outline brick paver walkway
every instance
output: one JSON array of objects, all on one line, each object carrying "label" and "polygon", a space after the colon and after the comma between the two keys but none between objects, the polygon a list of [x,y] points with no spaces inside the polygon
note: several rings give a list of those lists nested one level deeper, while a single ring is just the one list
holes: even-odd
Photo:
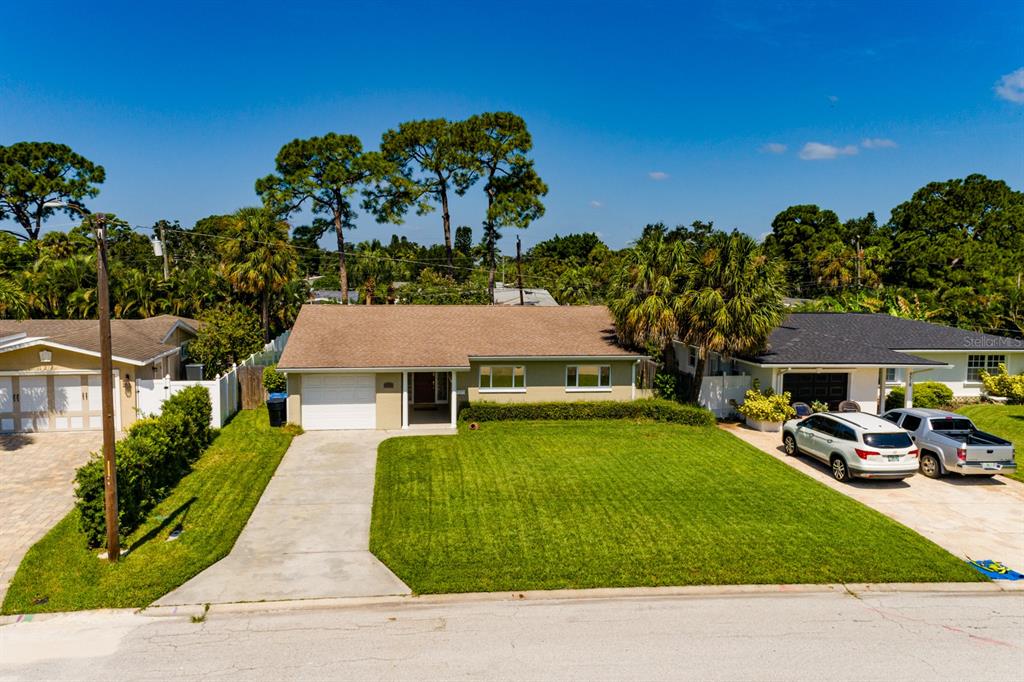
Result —
[{"label": "brick paver walkway", "polygon": [[99,449],[102,439],[101,432],[0,435],[0,603],[26,551],[56,523],[73,505],[73,482],[75,470],[87,460],[90,452]]}]

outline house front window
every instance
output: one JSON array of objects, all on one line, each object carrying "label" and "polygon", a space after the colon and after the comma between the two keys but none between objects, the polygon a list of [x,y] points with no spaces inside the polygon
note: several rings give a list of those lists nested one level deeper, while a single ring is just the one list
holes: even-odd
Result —
[{"label": "house front window", "polygon": [[484,366],[480,367],[479,387],[482,392],[520,392],[525,391],[525,367],[521,365],[513,366]]},{"label": "house front window", "polygon": [[610,365],[569,365],[566,369],[566,390],[571,391],[611,390],[611,370]]},{"label": "house front window", "polygon": [[1006,363],[1006,355],[976,354],[969,354],[967,361],[967,373],[966,380],[969,382],[981,382],[981,371],[993,373],[998,371],[998,365]]},{"label": "house front window", "polygon": [[885,371],[885,382],[888,384],[893,384],[902,382],[903,378],[903,373],[901,369],[897,368],[887,368]]}]

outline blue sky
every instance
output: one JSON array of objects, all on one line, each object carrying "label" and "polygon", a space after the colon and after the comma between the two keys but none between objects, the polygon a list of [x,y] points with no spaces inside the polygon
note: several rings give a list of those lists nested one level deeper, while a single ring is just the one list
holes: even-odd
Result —
[{"label": "blue sky", "polygon": [[[138,226],[166,217],[190,225],[198,218],[256,203],[253,181],[269,171],[283,142],[330,131],[356,134],[371,148],[384,130],[406,119],[442,116],[457,119],[484,110],[513,110],[525,118],[534,136],[537,168],[550,187],[546,216],[522,234],[527,246],[556,233],[596,230],[614,247],[625,246],[647,222],[687,223],[699,218],[761,236],[777,212],[794,203],[817,203],[849,218],[874,210],[882,216],[926,182],[981,172],[1024,190],[1024,70],[1024,28],[1024,3],[1016,2],[936,2],[724,3],[405,3],[401,2],[7,3],[0,31],[0,145],[22,140],[60,140],[107,169],[107,181],[91,207],[116,213]],[[436,213],[394,227],[361,215],[353,239],[385,238],[395,231],[421,242],[441,241],[440,216]],[[452,205],[453,223],[479,229],[484,197],[479,187]]]}]

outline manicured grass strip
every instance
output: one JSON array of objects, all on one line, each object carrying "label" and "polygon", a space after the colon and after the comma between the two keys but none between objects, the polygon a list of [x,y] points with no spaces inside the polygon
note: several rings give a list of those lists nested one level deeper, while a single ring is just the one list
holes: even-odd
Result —
[{"label": "manicured grass strip", "polygon": [[951,554],[905,527],[802,474],[718,428],[598,421],[487,423],[478,431],[463,430],[456,436],[401,437],[384,442],[379,449],[370,549],[417,593],[663,585],[939,581],[975,581],[983,579]]},{"label": "manicured grass strip", "polygon": [[976,425],[981,430],[1001,437],[1014,443],[1015,449],[1015,458],[1019,471],[1007,477],[1024,482],[1024,424],[1024,405],[977,404],[963,407],[958,411],[970,418]]},{"label": "manicured grass strip", "polygon": [[[167,593],[228,554],[292,440],[291,431],[270,428],[265,408],[240,412],[219,435],[169,497],[162,502],[125,545],[132,551],[117,565],[96,558],[100,550],[85,549],[85,538],[78,526],[77,511],[73,510],[28,551],[15,576],[3,604],[3,613],[25,613],[115,607],[142,607]],[[180,524],[184,530],[179,539],[166,543],[169,533]]]}]

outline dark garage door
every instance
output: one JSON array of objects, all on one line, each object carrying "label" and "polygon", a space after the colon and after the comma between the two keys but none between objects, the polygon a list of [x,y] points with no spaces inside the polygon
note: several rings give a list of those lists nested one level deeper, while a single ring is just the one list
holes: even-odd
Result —
[{"label": "dark garage door", "polygon": [[809,404],[814,401],[826,402],[831,410],[837,410],[840,402],[847,398],[848,382],[849,373],[788,373],[783,375],[783,390],[791,394],[793,402],[804,402]]}]

